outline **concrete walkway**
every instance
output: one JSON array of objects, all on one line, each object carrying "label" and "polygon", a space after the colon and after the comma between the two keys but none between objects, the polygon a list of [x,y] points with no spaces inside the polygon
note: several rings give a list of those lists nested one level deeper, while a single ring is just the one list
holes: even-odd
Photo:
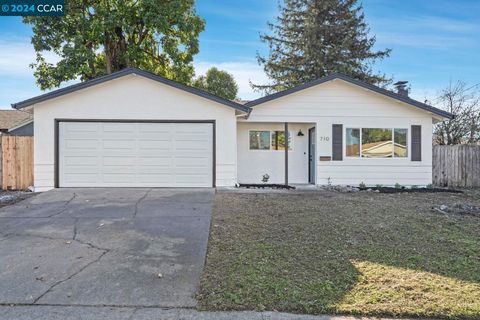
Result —
[{"label": "concrete walkway", "polygon": [[323,315],[319,316],[301,315],[271,312],[199,312],[194,310],[186,309],[137,308],[99,307],[77,307],[55,306],[18,306],[10,307],[0,307],[0,320],[94,320],[98,319],[107,320],[342,320],[377,319],[379,318],[359,318],[343,316],[331,316]]}]

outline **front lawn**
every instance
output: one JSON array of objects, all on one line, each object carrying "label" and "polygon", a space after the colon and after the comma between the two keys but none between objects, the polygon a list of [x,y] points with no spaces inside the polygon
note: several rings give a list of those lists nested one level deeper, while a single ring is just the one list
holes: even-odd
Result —
[{"label": "front lawn", "polygon": [[349,193],[327,192],[255,193],[217,193],[215,203],[206,265],[198,295],[200,310],[273,310],[310,314],[334,313],[365,315],[406,316],[480,319],[480,216],[457,213],[442,213],[431,208],[444,204],[464,203],[480,207],[479,190],[458,194],[441,193],[425,194],[381,194],[369,192]]}]

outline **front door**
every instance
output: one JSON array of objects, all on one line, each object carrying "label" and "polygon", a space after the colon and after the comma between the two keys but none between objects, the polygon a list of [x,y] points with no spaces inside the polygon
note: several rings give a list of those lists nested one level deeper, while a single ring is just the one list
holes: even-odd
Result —
[{"label": "front door", "polygon": [[315,134],[315,127],[309,129],[309,183],[311,184],[315,184],[315,177],[316,173],[315,158],[316,158],[315,154],[316,154],[315,148],[316,142],[315,144],[316,139]]}]

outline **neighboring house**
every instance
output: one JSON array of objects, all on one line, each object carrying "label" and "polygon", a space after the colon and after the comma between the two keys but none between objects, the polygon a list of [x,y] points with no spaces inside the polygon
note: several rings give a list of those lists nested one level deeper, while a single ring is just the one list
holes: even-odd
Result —
[{"label": "neighboring house", "polygon": [[18,136],[33,136],[34,131],[34,127],[33,118],[29,120],[28,120],[13,127],[8,130],[8,134]]},{"label": "neighboring house", "polygon": [[[174,82],[141,70],[126,69],[119,72],[58,90],[11,105],[20,110],[34,110],[35,132],[34,170],[36,191],[42,191],[57,187],[196,187],[233,186],[237,183],[261,183],[262,176],[267,173],[270,177],[269,183],[318,184],[379,184],[426,185],[432,182],[432,122],[452,118],[451,114],[411,99],[404,95],[378,88],[339,74],[329,76],[298,87],[242,104],[216,97],[203,91]],[[285,140],[285,131],[289,132],[289,139]],[[285,152],[286,142],[289,151]]]},{"label": "neighboring house", "polygon": [[32,113],[28,111],[10,110],[0,110],[0,134],[20,135],[33,136],[33,117]]}]

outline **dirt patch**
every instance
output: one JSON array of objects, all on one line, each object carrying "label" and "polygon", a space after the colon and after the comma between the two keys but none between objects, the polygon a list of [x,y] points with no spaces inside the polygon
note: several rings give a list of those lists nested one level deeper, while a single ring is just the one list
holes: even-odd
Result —
[{"label": "dirt patch", "polygon": [[432,209],[440,213],[447,214],[468,215],[479,217],[480,217],[480,206],[477,206],[466,203],[455,203],[450,205],[442,204],[443,205],[433,207]]},{"label": "dirt patch", "polygon": [[31,192],[19,191],[14,191],[2,190],[4,191],[0,191],[0,207],[11,205],[28,198],[34,195],[35,194]]}]

